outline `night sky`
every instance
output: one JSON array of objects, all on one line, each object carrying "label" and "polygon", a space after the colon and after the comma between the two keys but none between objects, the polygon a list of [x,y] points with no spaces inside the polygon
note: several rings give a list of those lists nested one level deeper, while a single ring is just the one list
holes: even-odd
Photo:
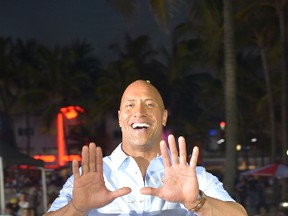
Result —
[{"label": "night sky", "polygon": [[78,38],[85,41],[93,46],[96,55],[102,59],[110,53],[108,46],[113,43],[119,43],[124,41],[124,33],[128,31],[133,38],[142,34],[148,34],[156,47],[168,45],[171,33],[166,33],[158,26],[149,10],[147,3],[143,0],[137,0],[141,2],[141,8],[131,22],[125,23],[121,15],[113,9],[103,0],[87,0],[83,1],[79,0],[0,0],[0,36],[5,37],[20,38],[24,40],[33,39],[42,44],[52,47],[57,44],[61,45],[69,43]]}]

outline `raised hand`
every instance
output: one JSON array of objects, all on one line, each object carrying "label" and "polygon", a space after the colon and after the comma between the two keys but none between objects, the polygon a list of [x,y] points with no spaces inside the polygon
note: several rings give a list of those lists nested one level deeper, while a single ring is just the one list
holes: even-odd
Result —
[{"label": "raised hand", "polygon": [[191,159],[189,164],[187,164],[186,143],[184,137],[178,137],[179,149],[179,154],[178,154],[175,137],[172,135],[168,135],[168,142],[171,154],[171,161],[168,152],[166,142],[162,140],[160,143],[161,153],[163,158],[164,168],[164,174],[163,185],[159,188],[145,187],[141,189],[141,193],[144,194],[157,196],[167,201],[172,202],[176,202],[184,204],[186,206],[190,206],[194,204],[192,203],[197,203],[196,199],[199,191],[199,187],[197,178],[196,173],[196,168],[199,151],[198,147],[194,147]]},{"label": "raised hand", "polygon": [[116,198],[127,194],[131,192],[131,189],[127,187],[121,188],[115,191],[111,191],[106,188],[103,175],[103,157],[101,148],[96,146],[94,143],[90,143],[89,146],[84,146],[82,149],[82,172],[80,175],[78,161],[74,160],[72,166],[74,177],[74,182],[73,197],[71,201],[74,208],[78,211],[83,213],[88,211],[94,208],[99,208],[104,206],[110,203]]}]

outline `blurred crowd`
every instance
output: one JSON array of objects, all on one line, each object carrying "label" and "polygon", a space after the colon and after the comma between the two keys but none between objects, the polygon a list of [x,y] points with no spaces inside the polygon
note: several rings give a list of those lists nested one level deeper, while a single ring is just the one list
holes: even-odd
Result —
[{"label": "blurred crowd", "polygon": [[[43,215],[43,192],[41,180],[41,172],[37,170],[13,168],[5,170],[4,176],[5,186],[5,194],[6,205],[4,214],[8,216],[38,216]],[[277,204],[281,202],[282,183],[279,179],[263,177],[265,178],[240,176],[235,183],[235,194],[234,198],[246,208],[251,216],[261,216],[276,215],[271,213],[276,210],[277,213]],[[58,195],[59,191],[70,174],[69,171],[57,170],[51,170],[50,172],[46,172],[47,194],[47,208],[51,204]],[[285,214],[275,214],[278,215],[287,215]]]},{"label": "blurred crowd", "polygon": [[283,180],[275,178],[262,177],[252,176],[239,176],[238,180],[236,181],[235,188],[236,193],[235,198],[238,202],[242,204],[247,210],[249,215],[253,216],[284,215],[286,216],[286,214],[281,214],[280,210],[278,206],[281,201],[281,197],[283,197],[282,192]]},{"label": "blurred crowd", "polygon": [[[10,169],[5,171],[4,177],[5,187],[5,199],[6,201],[5,206],[5,210],[4,214],[8,216],[36,216],[43,215],[43,192],[41,180],[41,174],[39,170],[17,169]],[[47,205],[48,207],[58,194],[60,188],[63,184],[66,179],[58,174],[61,172],[57,171],[52,171],[46,173],[47,193]]]}]

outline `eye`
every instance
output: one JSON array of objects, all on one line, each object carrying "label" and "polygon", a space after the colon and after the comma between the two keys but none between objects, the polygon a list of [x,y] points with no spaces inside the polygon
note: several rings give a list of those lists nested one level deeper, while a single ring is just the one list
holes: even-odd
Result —
[{"label": "eye", "polygon": [[126,103],[125,106],[125,108],[129,108],[133,107],[134,104],[132,103]]},{"label": "eye", "polygon": [[146,104],[147,107],[152,107],[150,108],[155,107],[155,104],[151,102],[147,103]]}]

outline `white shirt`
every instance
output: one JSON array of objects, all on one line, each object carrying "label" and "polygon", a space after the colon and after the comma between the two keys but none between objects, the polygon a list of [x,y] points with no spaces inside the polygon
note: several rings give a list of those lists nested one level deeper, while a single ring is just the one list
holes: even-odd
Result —
[{"label": "white shirt", "polygon": [[[120,144],[112,153],[111,155],[103,158],[103,173],[106,187],[110,190],[113,191],[122,187],[130,187],[132,192],[124,196],[118,198],[109,204],[99,209],[93,209],[89,212],[88,216],[121,215],[146,216],[163,215],[168,216],[195,215],[188,211],[182,204],[169,202],[154,196],[140,194],[140,189],[143,187],[153,187],[157,188],[161,186],[164,175],[164,168],[162,158],[161,156],[154,158],[150,163],[147,169],[145,180],[144,182],[143,180],[141,172],[135,160],[123,152]],[[203,191],[208,196],[225,201],[234,201],[224,189],[222,184],[216,177],[209,173],[202,167],[197,167],[196,169],[199,185],[199,189]],[[55,199],[50,208],[49,211],[54,211],[66,205],[72,199],[73,181],[73,175],[66,182],[60,192],[59,197]]]}]

